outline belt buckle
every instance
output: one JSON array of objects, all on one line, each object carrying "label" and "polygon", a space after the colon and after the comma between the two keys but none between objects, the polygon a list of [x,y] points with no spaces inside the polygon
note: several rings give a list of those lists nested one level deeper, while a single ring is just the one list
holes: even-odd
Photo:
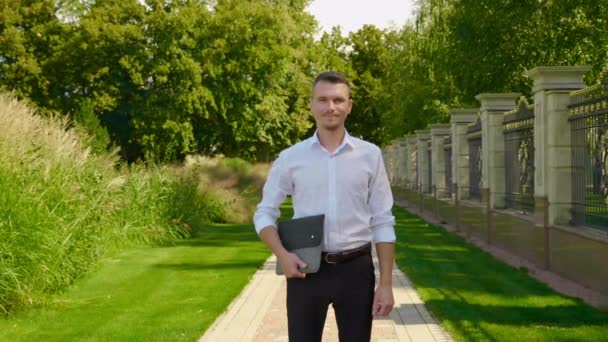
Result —
[{"label": "belt buckle", "polygon": [[328,255],[329,257],[330,253],[326,253],[324,257],[324,261],[329,264],[335,264],[338,262],[334,261],[333,262],[328,260]]}]

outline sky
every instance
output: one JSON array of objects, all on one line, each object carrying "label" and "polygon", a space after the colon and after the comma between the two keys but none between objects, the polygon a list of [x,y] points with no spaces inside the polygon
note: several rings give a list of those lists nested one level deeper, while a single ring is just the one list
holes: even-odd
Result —
[{"label": "sky", "polygon": [[400,28],[409,19],[413,20],[414,16],[415,0],[313,0],[307,10],[316,17],[320,24],[322,32],[330,32],[333,26],[340,26],[344,35],[357,30],[366,24],[372,24],[381,29],[388,28],[393,24]]}]

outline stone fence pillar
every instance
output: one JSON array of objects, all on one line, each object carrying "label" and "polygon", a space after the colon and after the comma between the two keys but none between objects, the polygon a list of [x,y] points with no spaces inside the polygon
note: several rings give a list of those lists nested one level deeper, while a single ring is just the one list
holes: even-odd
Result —
[{"label": "stone fence pillar", "polygon": [[430,138],[430,130],[416,130],[417,146],[417,159],[418,163],[417,167],[418,183],[418,191],[422,193],[428,193],[430,188],[431,180],[428,175],[430,166],[430,161],[428,158],[428,146]]},{"label": "stone fence pillar", "polygon": [[482,202],[489,201],[490,208],[504,208],[505,204],[505,166],[503,125],[504,112],[514,109],[516,105],[516,100],[522,94],[518,93],[483,93],[474,97],[481,103],[480,114],[482,129]]},{"label": "stone fence pillar", "polygon": [[438,197],[442,198],[446,196],[449,185],[445,182],[446,169],[445,171],[444,144],[444,138],[450,135],[450,124],[432,124],[430,127],[430,139],[432,152],[431,155],[431,168],[432,172],[431,179],[432,177],[431,183],[436,189]]},{"label": "stone fence pillar", "polygon": [[392,186],[394,185],[394,174],[392,156],[393,158],[392,151],[392,144],[388,145],[382,149],[383,159],[391,187]]},{"label": "stone fence pillar", "polygon": [[467,125],[474,122],[477,118],[479,108],[471,108],[469,109],[454,109],[450,110],[451,120],[452,150],[452,177],[458,197],[457,200],[469,199],[469,147],[467,137]]},{"label": "stone fence pillar", "polygon": [[571,219],[572,186],[571,135],[570,125],[568,121],[569,93],[584,87],[583,74],[592,69],[587,66],[539,66],[527,71],[525,75],[533,79],[533,88],[535,112],[534,133],[535,157],[535,177],[534,186],[537,223],[543,222],[543,214],[547,199],[549,206],[547,221],[547,225],[560,224],[568,224]]}]

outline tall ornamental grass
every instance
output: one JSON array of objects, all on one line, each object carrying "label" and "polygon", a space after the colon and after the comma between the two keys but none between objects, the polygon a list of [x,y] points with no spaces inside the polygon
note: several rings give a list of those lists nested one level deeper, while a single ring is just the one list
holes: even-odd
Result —
[{"label": "tall ornamental grass", "polygon": [[191,229],[205,222],[226,220],[227,214],[226,203],[212,198],[212,194],[201,190],[197,176],[191,172],[178,173],[168,168],[154,168],[141,166],[119,167],[115,154],[92,154],[77,132],[69,127],[66,119],[37,116],[33,109],[10,95],[0,94],[0,314],[7,314],[14,310],[30,305],[42,304],[49,294],[63,290],[78,277],[92,269],[103,253],[138,244],[163,243],[188,236]]},{"label": "tall ornamental grass", "polygon": [[199,191],[214,193],[212,197],[231,209],[225,213],[223,222],[234,223],[251,223],[253,211],[261,199],[261,193],[265,180],[270,168],[270,164],[262,163],[252,164],[240,158],[226,158],[222,157],[210,158],[202,156],[189,156],[180,171],[195,178],[191,180],[198,184]]}]

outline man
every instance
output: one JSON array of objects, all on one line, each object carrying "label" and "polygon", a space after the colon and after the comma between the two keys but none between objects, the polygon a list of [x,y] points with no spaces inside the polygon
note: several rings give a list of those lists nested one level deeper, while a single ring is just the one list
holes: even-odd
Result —
[{"label": "man", "polygon": [[[263,197],[254,215],[256,229],[261,239],[274,252],[287,280],[287,306],[289,341],[294,342],[320,342],[328,307],[332,303],[335,313],[341,342],[370,341],[373,315],[386,316],[391,312],[394,302],[392,288],[392,267],[394,256],[394,218],[391,212],[393,200],[380,149],[375,145],[353,137],[346,132],[344,123],[352,108],[349,83],[345,76],[336,72],[326,72],[317,76],[313,84],[310,108],[316,122],[316,135],[281,152],[271,169],[263,191]],[[275,223],[280,214],[279,207],[288,194],[292,196],[295,218],[324,214],[323,260],[318,273],[303,274],[299,269],[307,266],[296,255],[287,251],[280,242]],[[380,281],[374,292],[375,276],[370,250],[372,240],[375,244],[380,266]]]}]

